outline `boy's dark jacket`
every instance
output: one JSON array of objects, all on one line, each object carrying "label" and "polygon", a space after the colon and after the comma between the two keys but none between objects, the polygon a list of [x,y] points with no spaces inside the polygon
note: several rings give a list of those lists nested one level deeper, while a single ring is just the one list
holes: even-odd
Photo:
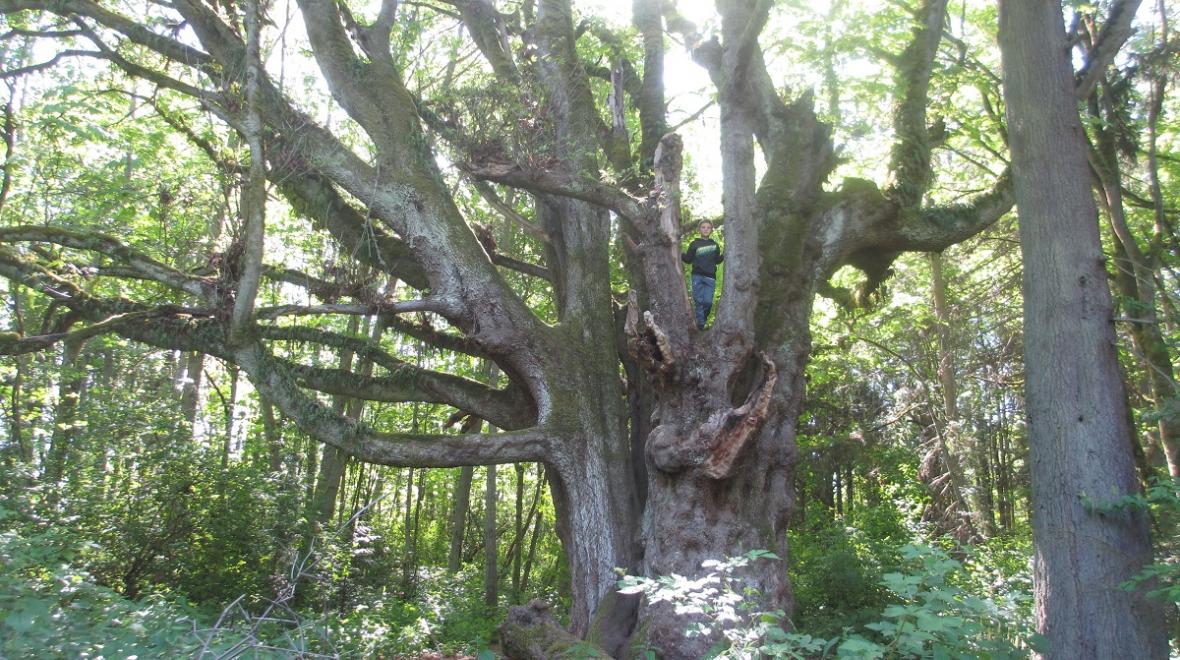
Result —
[{"label": "boy's dark jacket", "polygon": [[691,242],[682,257],[683,262],[692,264],[692,274],[715,278],[717,264],[722,263],[724,258],[721,248],[714,240],[698,237]]}]

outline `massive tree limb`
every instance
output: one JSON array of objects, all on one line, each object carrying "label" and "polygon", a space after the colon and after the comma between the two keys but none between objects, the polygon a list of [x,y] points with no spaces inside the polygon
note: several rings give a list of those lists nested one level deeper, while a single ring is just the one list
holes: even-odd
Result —
[{"label": "massive tree limb", "polygon": [[942,36],[946,15],[947,0],[926,0],[917,11],[915,17],[917,23],[906,49],[896,60],[894,126],[894,144],[891,151],[890,169],[894,179],[885,194],[903,208],[913,208],[919,206],[929,186],[931,174],[931,139],[926,110],[929,103],[929,90],[935,57]]},{"label": "massive tree limb", "polygon": [[394,466],[443,467],[541,461],[549,456],[554,438],[551,432],[541,428],[494,434],[443,435],[380,433],[332,411],[300,390],[295,383],[295,379],[258,342],[233,351],[234,361],[248,373],[256,387],[304,432],[365,462]]},{"label": "massive tree limb", "polygon": [[531,404],[518,388],[511,387],[507,390],[496,390],[480,383],[459,377],[418,368],[408,364],[386,375],[364,376],[345,370],[305,366],[292,361],[275,359],[303,386],[325,393],[369,401],[438,403],[453,406],[464,412],[484,419],[498,428],[511,431],[526,428],[535,422],[535,411],[531,411]]}]

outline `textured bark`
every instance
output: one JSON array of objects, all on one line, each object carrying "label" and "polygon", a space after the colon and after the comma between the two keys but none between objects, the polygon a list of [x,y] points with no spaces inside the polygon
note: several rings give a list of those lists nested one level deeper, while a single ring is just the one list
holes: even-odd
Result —
[{"label": "textured bark", "polygon": [[284,450],[281,427],[275,417],[273,407],[269,400],[264,397],[260,397],[259,405],[263,423],[265,437],[267,444],[268,466],[271,473],[278,473],[283,468]]},{"label": "textured bark", "polygon": [[193,352],[185,357],[184,381],[181,387],[181,404],[182,414],[187,426],[186,432],[192,437],[200,401],[202,381],[204,374],[205,354],[198,352]]},{"label": "textured bark", "polygon": [[570,656],[576,653],[575,648],[581,649],[581,639],[567,631],[554,617],[548,604],[536,599],[525,606],[518,606],[510,608],[507,619],[497,630],[505,656],[512,660],[548,660]]},{"label": "textured bark", "polygon": [[261,283],[265,232],[266,178],[262,136],[263,124],[260,112],[261,79],[263,74],[260,47],[260,0],[246,0],[243,21],[246,33],[245,92],[246,109],[241,128],[250,151],[250,163],[247,177],[242,188],[240,206],[242,225],[240,238],[228,253],[239,255],[235,270],[238,274],[229,327],[229,341],[236,344],[246,340],[252,329],[255,300]]},{"label": "textured bark", "polygon": [[1138,492],[1124,396],[1115,352],[1111,302],[1098,234],[1097,211],[1089,187],[1084,132],[1077,112],[1060,5],[1052,1],[1018,2],[1000,1],[1000,40],[1024,262],[1025,350],[1035,556],[1035,589],[1038,630],[1048,638],[1048,658],[1117,657],[1163,658],[1167,653],[1160,609],[1139,592],[1126,592],[1118,587],[1152,560],[1146,515],[1143,511],[1087,511],[1085,497],[1098,503]]}]

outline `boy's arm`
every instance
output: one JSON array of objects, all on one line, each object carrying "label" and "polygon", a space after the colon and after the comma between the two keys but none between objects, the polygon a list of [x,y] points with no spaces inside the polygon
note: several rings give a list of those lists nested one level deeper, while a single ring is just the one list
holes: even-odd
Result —
[{"label": "boy's arm", "polygon": [[695,256],[697,248],[696,242],[694,240],[688,247],[686,252],[681,255],[682,261],[686,263],[691,263]]}]

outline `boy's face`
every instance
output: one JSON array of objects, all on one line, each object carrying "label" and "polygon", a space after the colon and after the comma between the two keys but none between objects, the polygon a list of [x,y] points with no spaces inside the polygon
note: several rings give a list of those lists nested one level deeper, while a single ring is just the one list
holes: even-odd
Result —
[{"label": "boy's face", "polygon": [[708,238],[711,233],[713,228],[711,223],[701,223],[698,228],[700,236],[703,238]]}]

